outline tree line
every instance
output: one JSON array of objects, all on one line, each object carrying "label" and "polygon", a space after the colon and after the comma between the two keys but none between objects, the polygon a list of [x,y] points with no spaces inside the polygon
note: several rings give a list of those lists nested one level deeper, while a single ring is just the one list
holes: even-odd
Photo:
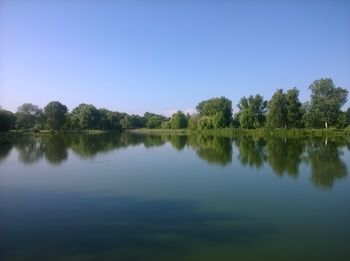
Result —
[{"label": "tree line", "polygon": [[153,129],[182,129],[201,130],[227,128],[229,127],[249,129],[262,128],[326,128],[330,127],[343,128],[350,125],[350,108],[342,112],[343,105],[347,102],[348,90],[340,87],[336,87],[331,78],[323,78],[313,82],[310,86],[311,100],[302,104],[299,99],[299,89],[293,88],[288,90],[278,89],[269,101],[259,94],[242,97],[237,105],[238,112],[233,115],[232,101],[225,97],[212,98],[201,102],[197,105],[195,115],[186,114],[180,110],[169,117],[154,113],[146,112],[143,116],[112,111],[102,108],[98,109],[94,105],[82,103],[69,112],[66,106],[57,101],[50,102],[42,109],[30,103],[26,103],[18,107],[16,114],[0,108],[0,131],[7,131],[12,129],[37,131],[41,129],[58,130],[97,130],[120,131],[124,129],[146,128]]}]

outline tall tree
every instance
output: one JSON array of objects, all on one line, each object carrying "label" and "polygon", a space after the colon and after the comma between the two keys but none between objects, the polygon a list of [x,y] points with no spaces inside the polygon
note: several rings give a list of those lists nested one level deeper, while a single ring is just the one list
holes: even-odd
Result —
[{"label": "tall tree", "polygon": [[181,111],[180,110],[173,114],[170,120],[170,127],[173,129],[178,129],[187,128],[187,125],[188,123],[186,115]]},{"label": "tall tree", "polygon": [[299,99],[299,91],[295,86],[293,89],[287,90],[287,92],[285,96],[286,102],[287,123],[288,127],[294,128],[303,126],[302,125],[302,120],[303,114],[302,109],[302,105]]},{"label": "tall tree", "polygon": [[242,128],[249,128],[247,129],[263,127],[266,117],[265,117],[267,106],[267,101],[263,99],[262,95],[256,94],[258,95],[252,96],[252,95],[247,98],[245,97],[241,98],[239,104],[237,105],[240,110],[239,115],[239,120]]},{"label": "tall tree", "polygon": [[16,128],[21,129],[30,129],[36,126],[40,126],[42,122],[43,116],[43,111],[38,106],[31,103],[25,103],[19,107],[18,108],[16,114]]},{"label": "tall tree", "polygon": [[285,128],[300,127],[301,125],[302,112],[301,109],[301,104],[298,97],[300,92],[295,88],[288,90],[285,94],[282,89],[277,90],[270,100],[268,105],[267,122],[267,126],[273,128]]},{"label": "tall tree", "polygon": [[221,121],[220,123],[220,127],[228,127],[230,124],[232,120],[232,102],[228,98],[222,97],[218,97],[220,98],[214,98],[203,101],[198,104],[196,108],[200,116],[208,116],[212,117],[216,116],[219,120],[219,117]]},{"label": "tall tree", "polygon": [[72,114],[71,112],[72,116],[73,125],[78,129],[98,129],[99,127],[99,119],[100,115],[99,111],[96,107],[91,104],[85,104],[83,103],[73,109]]},{"label": "tall tree", "polygon": [[286,128],[287,126],[287,112],[286,95],[284,94],[282,89],[278,89],[274,94],[268,104],[268,111],[266,117],[267,122],[267,126],[270,128]]},{"label": "tall tree", "polygon": [[48,127],[55,130],[58,129],[64,124],[66,115],[68,110],[66,106],[57,101],[52,101],[45,106],[44,110],[44,114]]},{"label": "tall tree", "polygon": [[340,87],[336,87],[333,82],[331,78],[322,78],[322,79],[314,81],[309,88],[311,91],[311,108],[310,113],[313,114],[313,118],[317,118],[320,121],[324,123],[325,128],[332,124],[335,124],[341,112],[341,107],[345,104],[347,100],[348,90]]}]

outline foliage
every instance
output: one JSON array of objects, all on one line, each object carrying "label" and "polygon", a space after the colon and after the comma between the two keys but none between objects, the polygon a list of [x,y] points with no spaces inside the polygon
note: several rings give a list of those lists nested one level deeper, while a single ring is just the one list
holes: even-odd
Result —
[{"label": "foliage", "polygon": [[100,111],[91,104],[85,104],[83,103],[73,109],[72,114],[71,112],[72,118],[72,124],[74,129],[79,129],[83,130],[90,129],[99,129]]},{"label": "foliage", "polygon": [[286,101],[287,121],[287,125],[289,128],[293,128],[302,127],[302,118],[303,116],[302,105],[299,99],[299,90],[296,88],[292,88],[294,89],[287,90],[287,92],[285,96]]},{"label": "foliage", "polygon": [[230,124],[232,120],[232,101],[224,97],[219,97],[221,98],[214,98],[200,102],[197,106],[196,108],[200,116],[215,116],[219,114],[220,120],[220,126],[223,127],[228,127]]},{"label": "foliage", "polygon": [[278,89],[274,94],[268,104],[268,110],[266,118],[267,127],[272,128],[286,128],[287,124],[287,116],[286,99],[285,94],[284,94],[282,89]]},{"label": "foliage", "polygon": [[328,78],[322,79],[314,81],[309,88],[311,91],[311,105],[309,113],[310,114],[307,120],[312,120],[312,122],[308,122],[308,126],[317,125],[313,127],[318,127],[319,125],[316,121],[324,123],[327,129],[329,125],[336,124],[339,115],[341,111],[341,107],[346,103],[347,99],[348,90],[339,87],[335,87],[333,80]]},{"label": "foliage", "polygon": [[173,114],[169,122],[169,126],[172,129],[180,129],[187,128],[188,122],[186,115],[181,111],[180,110]]},{"label": "foliage", "polygon": [[48,127],[54,130],[58,129],[64,124],[66,115],[68,110],[66,106],[57,101],[52,101],[45,106],[44,111],[45,120]]},{"label": "foliage", "polygon": [[213,121],[213,117],[208,116],[204,116],[199,119],[198,124],[199,129],[203,130],[212,129],[214,128]]},{"label": "foliage", "polygon": [[145,123],[145,127],[148,128],[153,129],[160,128],[162,127],[162,123],[167,121],[170,120],[166,117],[165,116],[152,113],[146,112],[144,115]]},{"label": "foliage", "polygon": [[31,129],[35,126],[41,125],[43,120],[43,111],[36,105],[34,105],[30,103],[25,103],[19,107],[18,108],[16,114],[16,129],[27,130]]},{"label": "foliage", "polygon": [[0,109],[0,132],[3,131],[8,131],[12,129],[14,129],[16,120],[16,118],[14,114],[12,112]]},{"label": "foliage", "polygon": [[240,116],[239,120],[242,128],[247,128],[247,129],[263,127],[265,120],[265,116],[267,105],[267,101],[265,101],[261,95],[257,94],[258,95],[252,96],[252,95],[247,98],[245,97],[241,98],[239,104],[237,105],[240,110]]},{"label": "foliage", "polygon": [[268,104],[267,125],[270,128],[295,128],[301,126],[302,113],[301,108],[301,104],[298,97],[300,92],[295,88],[292,89],[288,90],[286,94],[284,93],[282,89],[277,90],[270,100]]},{"label": "foliage", "polygon": [[348,108],[346,112],[346,120],[348,127],[350,124],[350,108]]}]

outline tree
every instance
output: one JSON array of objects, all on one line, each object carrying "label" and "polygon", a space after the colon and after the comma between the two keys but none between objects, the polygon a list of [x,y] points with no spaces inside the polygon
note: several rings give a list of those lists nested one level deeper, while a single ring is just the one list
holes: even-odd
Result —
[{"label": "tree", "polygon": [[350,107],[349,107],[346,112],[346,119],[348,120],[346,120],[348,127],[350,124]]},{"label": "tree", "polygon": [[201,117],[204,116],[214,117],[215,115],[220,114],[220,116],[216,116],[221,118],[222,122],[220,123],[220,127],[228,127],[230,124],[232,120],[232,101],[224,97],[219,97],[221,98],[214,98],[200,102],[197,106],[196,108],[198,112]]},{"label": "tree", "polygon": [[14,128],[15,126],[16,118],[14,114],[12,112],[5,110],[0,109],[0,132],[4,131],[8,131]]},{"label": "tree", "polygon": [[284,94],[282,89],[278,89],[274,94],[268,104],[268,110],[266,118],[266,122],[268,127],[271,128],[286,128],[287,126],[287,112],[286,95]]},{"label": "tree", "polygon": [[195,115],[191,115],[188,120],[188,128],[191,130],[196,130],[199,126],[198,127],[198,122],[200,118],[199,114],[193,114]]},{"label": "tree", "polygon": [[44,114],[48,127],[54,130],[58,129],[64,124],[66,115],[68,110],[66,106],[57,101],[52,101],[45,106],[44,110]]},{"label": "tree", "polygon": [[26,130],[30,129],[34,127],[38,127],[41,125],[43,118],[43,111],[36,105],[34,105],[30,103],[25,103],[19,107],[18,108],[16,114],[16,128],[19,129],[26,129]]},{"label": "tree", "polygon": [[187,124],[188,124],[186,115],[181,111],[180,110],[178,111],[172,115],[170,122],[170,127],[173,129],[178,129],[187,128]]},{"label": "tree", "polygon": [[298,89],[294,87],[293,89],[287,90],[285,97],[286,100],[287,126],[292,128],[301,127],[302,125],[302,116],[303,118],[302,106],[301,102],[299,100],[299,91]]},{"label": "tree", "polygon": [[148,128],[153,129],[160,128],[162,127],[162,123],[167,121],[170,120],[166,117],[165,116],[152,113],[146,112],[144,115],[145,123],[145,127]]},{"label": "tree", "polygon": [[267,105],[267,101],[264,100],[262,96],[257,94],[258,95],[252,96],[252,95],[247,98],[245,97],[241,98],[239,104],[237,105],[240,110],[239,115],[239,120],[242,128],[249,128],[247,129],[263,127],[265,120],[265,116]]},{"label": "tree", "polygon": [[213,121],[213,117],[208,116],[204,116],[199,119],[198,124],[199,129],[205,130],[208,129],[212,129],[214,128]]},{"label": "tree", "polygon": [[75,128],[84,130],[85,129],[98,129],[99,127],[100,114],[98,109],[96,109],[96,107],[91,104],[85,104],[83,103],[73,109],[72,114],[72,118],[73,124]]},{"label": "tree", "polygon": [[99,109],[99,121],[98,125],[99,129],[103,130],[118,131],[121,129],[120,120],[117,113],[115,112],[110,111],[106,109]]},{"label": "tree", "polygon": [[311,91],[311,108],[309,113],[311,113],[313,119],[317,119],[324,124],[325,128],[332,124],[335,124],[341,112],[341,107],[346,103],[347,99],[348,90],[335,86],[331,78],[323,78],[322,79],[314,81],[309,88]]}]

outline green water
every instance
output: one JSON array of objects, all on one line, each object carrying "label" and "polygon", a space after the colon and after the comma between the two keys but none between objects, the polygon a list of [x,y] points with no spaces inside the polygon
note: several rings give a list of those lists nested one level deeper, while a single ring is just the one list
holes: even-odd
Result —
[{"label": "green water", "polygon": [[124,134],[118,135],[107,134],[91,135],[63,135],[34,138],[25,137],[12,140],[3,140],[0,144],[0,260],[166,260],[309,260],[350,260],[350,183],[349,179],[350,159],[350,142],[345,139],[277,139],[229,138],[202,136]]}]

